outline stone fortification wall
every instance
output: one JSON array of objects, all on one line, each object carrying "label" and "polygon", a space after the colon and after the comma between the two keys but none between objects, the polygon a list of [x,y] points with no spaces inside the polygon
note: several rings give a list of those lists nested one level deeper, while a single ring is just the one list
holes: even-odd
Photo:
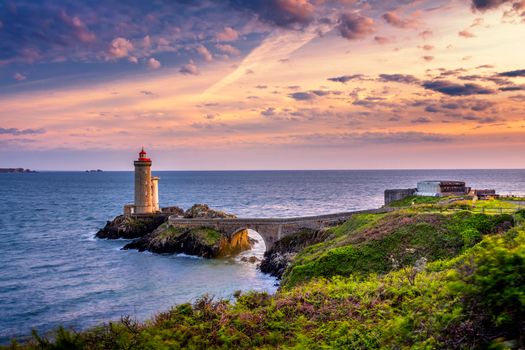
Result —
[{"label": "stone fortification wall", "polygon": [[387,205],[394,201],[401,200],[409,196],[417,194],[416,193],[416,189],[414,188],[410,188],[412,189],[389,189],[385,190],[384,195],[385,205]]}]

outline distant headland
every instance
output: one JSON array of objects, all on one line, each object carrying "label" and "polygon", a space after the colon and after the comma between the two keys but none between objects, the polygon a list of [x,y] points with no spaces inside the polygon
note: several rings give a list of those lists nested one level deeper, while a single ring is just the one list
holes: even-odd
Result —
[{"label": "distant headland", "polygon": [[0,173],[34,173],[37,171],[28,169],[21,168],[0,168]]}]

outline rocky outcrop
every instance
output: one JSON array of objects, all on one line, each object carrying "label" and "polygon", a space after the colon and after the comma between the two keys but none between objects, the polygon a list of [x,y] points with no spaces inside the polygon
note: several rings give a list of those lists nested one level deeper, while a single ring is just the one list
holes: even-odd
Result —
[{"label": "rocky outcrop", "polygon": [[226,213],[222,211],[219,211],[211,209],[205,204],[195,204],[184,213],[184,218],[236,218],[236,215]]},{"label": "rocky outcrop", "polygon": [[167,220],[170,215],[188,218],[235,218],[235,215],[211,209],[206,204],[196,204],[184,212],[181,208],[175,207],[163,208],[162,213],[149,216],[129,216],[121,215],[106,223],[105,227],[97,232],[96,237],[107,239],[135,239],[130,243],[125,245],[123,249],[136,249],[140,251],[148,251],[163,254],[172,254],[181,253],[209,258],[221,257],[234,255],[240,252],[251,249],[255,242],[249,238],[247,230],[242,231],[231,237],[227,237],[220,232],[209,228],[175,228],[168,225]]},{"label": "rocky outcrop", "polygon": [[209,258],[223,257],[233,255],[245,250],[251,249],[252,243],[249,238],[247,231],[241,231],[230,239],[219,232],[215,230],[207,228],[191,229],[185,229],[172,227],[165,223],[149,234],[143,237],[137,239],[123,247],[123,249],[136,249],[140,251],[148,251],[161,254],[174,254],[181,253]]},{"label": "rocky outcrop", "polygon": [[184,211],[182,208],[175,206],[169,206],[171,207],[167,207],[161,208],[161,211],[163,214],[167,214],[172,216],[183,217],[184,215]]},{"label": "rocky outcrop", "polygon": [[168,215],[160,215],[140,217],[136,217],[120,215],[111,221],[107,221],[106,226],[96,233],[96,238],[111,239],[117,239],[121,238],[128,239],[132,239],[144,236],[152,232],[168,219]]},{"label": "rocky outcrop", "polygon": [[327,231],[323,230],[316,231],[308,229],[303,229],[276,242],[269,251],[265,252],[264,257],[259,266],[260,272],[267,273],[278,278],[281,278],[290,263],[297,253],[308,246],[324,241],[328,235]]}]

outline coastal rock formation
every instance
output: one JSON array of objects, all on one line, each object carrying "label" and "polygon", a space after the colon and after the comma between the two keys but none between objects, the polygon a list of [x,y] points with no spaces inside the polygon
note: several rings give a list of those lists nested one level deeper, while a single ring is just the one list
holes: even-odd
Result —
[{"label": "coastal rock formation", "polygon": [[107,221],[106,226],[96,233],[96,238],[111,239],[117,239],[121,238],[128,239],[132,239],[144,236],[153,231],[168,219],[168,215],[156,215],[141,217],[137,217],[120,215],[111,221]]},{"label": "coastal rock formation", "polygon": [[236,215],[226,213],[222,211],[218,211],[216,210],[210,209],[208,205],[204,204],[195,204],[184,213],[184,218],[236,218]]},{"label": "coastal rock formation", "polygon": [[148,251],[161,254],[171,254],[182,253],[190,255],[194,255],[206,258],[212,258],[223,257],[233,255],[245,250],[251,249],[252,243],[246,230],[240,232],[230,239],[219,232],[215,230],[207,228],[189,229],[184,229],[172,227],[165,223],[151,233],[143,237],[137,239],[123,247],[123,249],[136,249],[140,251]]},{"label": "coastal rock formation", "polygon": [[281,278],[291,261],[298,252],[311,245],[324,241],[328,235],[327,230],[320,230],[316,231],[308,229],[303,229],[276,242],[269,251],[265,252],[264,257],[259,266],[260,272],[267,273],[278,278]]},{"label": "coastal rock formation", "polygon": [[248,230],[240,231],[231,238],[227,237],[217,230],[206,228],[181,229],[168,226],[167,219],[171,215],[188,218],[235,218],[235,215],[211,209],[206,204],[196,204],[186,211],[176,206],[161,209],[161,214],[139,216],[121,215],[106,223],[105,227],[97,232],[96,237],[106,239],[135,239],[130,243],[125,245],[123,249],[136,249],[140,251],[148,251],[163,254],[172,254],[181,253],[209,258],[213,258],[234,255],[242,251],[251,249],[255,242],[248,235]]}]

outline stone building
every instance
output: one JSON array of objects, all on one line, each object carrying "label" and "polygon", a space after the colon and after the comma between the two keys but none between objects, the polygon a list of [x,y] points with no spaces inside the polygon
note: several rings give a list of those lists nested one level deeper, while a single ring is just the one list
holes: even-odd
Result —
[{"label": "stone building", "polygon": [[461,181],[424,180],[417,183],[417,188],[401,189],[389,189],[385,190],[384,194],[385,206],[392,202],[403,199],[409,196],[428,196],[435,197],[458,196],[468,195],[472,188],[466,186],[465,182]]},{"label": "stone building", "polygon": [[134,204],[129,204],[124,206],[124,215],[141,214],[152,214],[160,211],[159,203],[158,186],[159,177],[151,177],[151,167],[152,163],[151,159],[147,157],[147,153],[142,149],[137,160],[134,161],[135,172],[134,177],[135,177],[134,184]]},{"label": "stone building", "polygon": [[465,186],[465,182],[459,181],[442,181],[429,180],[425,181],[421,181],[417,183],[417,190],[415,194],[419,196],[433,196],[437,197],[457,195],[464,195],[469,194],[470,188]]}]

